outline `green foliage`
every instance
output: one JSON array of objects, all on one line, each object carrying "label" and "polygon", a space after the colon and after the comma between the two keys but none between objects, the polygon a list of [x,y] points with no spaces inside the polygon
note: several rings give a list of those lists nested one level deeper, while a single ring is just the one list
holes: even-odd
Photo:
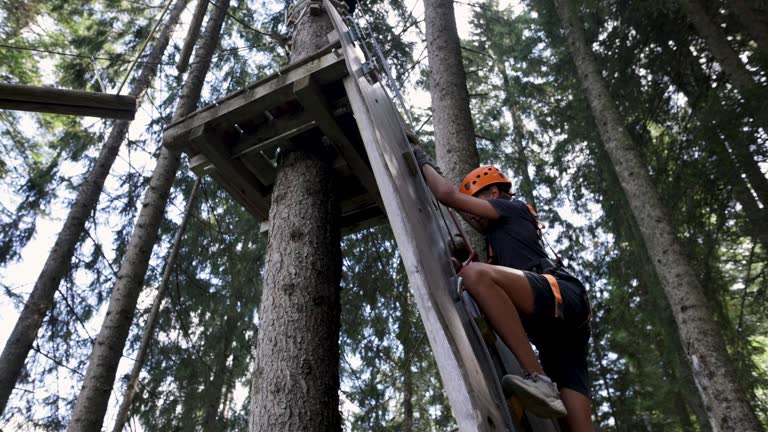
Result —
[{"label": "green foliage", "polygon": [[[576,227],[551,212],[542,211],[546,223],[560,233],[555,245],[593,290],[594,330],[592,359],[594,411],[602,430],[635,430],[639,429],[696,430],[695,417],[703,418],[675,332],[675,326],[628,208],[606,155],[601,150],[591,115],[576,78],[551,1],[531,1],[521,14],[501,10],[491,1],[474,8],[475,35],[466,43],[465,60],[471,94],[483,95],[472,100],[482,159],[506,166],[519,179],[520,191],[530,202],[535,197],[527,192],[525,172],[533,179],[538,210],[564,206],[583,220]],[[765,246],[760,244],[734,194],[733,162],[722,140],[732,149],[743,142],[757,161],[765,160],[764,147],[749,144],[765,140],[751,125],[751,116],[711,65],[711,59],[701,52],[698,37],[676,10],[661,9],[658,2],[582,2],[581,12],[589,36],[595,41],[594,50],[633,139],[639,146],[688,252],[696,264],[718,320],[725,329],[744,384],[755,392],[756,410],[764,402],[765,370],[755,361],[765,350],[758,342],[761,329],[749,336],[738,329],[738,318],[748,315],[750,300],[765,277],[754,272],[765,262]],[[751,290],[743,287],[748,268]],[[679,47],[698,46],[698,53]],[[516,151],[518,139],[525,151]]]},{"label": "green foliage", "polygon": [[[592,380],[593,414],[601,430],[707,431],[704,414],[679,345],[672,316],[612,166],[603,150],[550,0],[529,0],[516,9],[491,0],[472,3],[471,31],[463,52],[481,160],[499,165],[513,175],[516,192],[540,210],[548,239],[591,290],[593,309]],[[760,114],[736,92],[699,35],[672,2],[609,0],[577,1],[582,20],[612,94],[673,221],[678,236],[703,282],[717,322],[724,330],[741,385],[750,392],[757,412],[768,412],[767,342],[768,314],[763,301],[768,290],[766,229],[746,210],[743,186],[765,216],[766,191],[750,166],[764,176],[768,153],[765,131],[756,126]],[[219,430],[245,430],[248,414],[252,344],[256,332],[265,242],[252,218],[212,182],[206,181],[183,244],[131,414],[132,421],[152,430],[194,430],[213,411]],[[132,133],[76,252],[70,274],[58,291],[56,305],[46,320],[4,422],[45,430],[64,429],[95,333],[130,235],[165,125],[169,122],[184,78],[174,70],[177,47],[167,55],[140,111],[151,117],[141,133]],[[354,431],[449,430],[455,427],[391,232],[383,226],[344,239],[344,256],[341,377],[346,424]],[[0,45],[0,61],[0,81],[104,91],[115,89],[165,3],[148,4],[115,0],[93,2],[0,0]],[[7,192],[0,200],[0,263],[5,267],[20,259],[30,241],[40,234],[39,220],[59,217],[80,185],[110,124],[68,117],[0,111],[0,181]],[[286,63],[284,4],[265,0],[233,1],[200,105],[206,105],[278,69]],[[368,0],[358,3],[356,15],[364,30],[377,38],[400,85],[426,84],[422,64],[422,21],[409,1]],[[156,249],[126,356],[135,351],[192,179],[183,166]],[[765,80],[766,62],[726,2],[709,1],[709,10],[757,80]],[[3,282],[10,305],[23,305],[23,290]],[[428,113],[418,113],[415,129],[430,122]],[[115,397],[125,388],[124,378],[115,387]]]},{"label": "green foliage", "polygon": [[424,329],[418,317],[418,312],[408,289],[407,277],[391,232],[388,228],[380,227],[347,237],[344,241],[344,260],[342,288],[342,345],[344,349],[342,369],[344,396],[358,408],[351,412],[348,419],[352,431],[394,431],[409,430],[418,431],[449,430],[453,424],[446,398],[443,394]]}]

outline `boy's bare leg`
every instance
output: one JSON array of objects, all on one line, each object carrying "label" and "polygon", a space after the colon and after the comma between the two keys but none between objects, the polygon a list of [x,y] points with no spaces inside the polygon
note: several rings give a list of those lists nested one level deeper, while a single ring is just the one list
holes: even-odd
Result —
[{"label": "boy's bare leg", "polygon": [[567,417],[560,418],[559,422],[562,432],[593,432],[594,428],[591,417],[590,400],[584,395],[576,391],[566,388],[560,390],[561,398],[567,410]]},{"label": "boy's bare leg", "polygon": [[518,270],[481,263],[472,263],[462,273],[465,287],[478,305],[502,340],[513,353],[521,364],[524,369],[544,375],[543,369],[532,349],[521,322],[519,313],[532,314],[534,310],[534,302],[532,289],[524,273]]}]

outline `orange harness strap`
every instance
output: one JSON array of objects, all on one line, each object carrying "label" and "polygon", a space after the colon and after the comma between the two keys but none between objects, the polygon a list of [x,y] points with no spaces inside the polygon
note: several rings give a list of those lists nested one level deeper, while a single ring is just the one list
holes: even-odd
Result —
[{"label": "orange harness strap", "polygon": [[548,281],[555,298],[555,311],[554,316],[557,317],[559,316],[559,310],[558,305],[561,305],[563,302],[559,286],[557,279],[553,275],[549,274],[542,274]]}]

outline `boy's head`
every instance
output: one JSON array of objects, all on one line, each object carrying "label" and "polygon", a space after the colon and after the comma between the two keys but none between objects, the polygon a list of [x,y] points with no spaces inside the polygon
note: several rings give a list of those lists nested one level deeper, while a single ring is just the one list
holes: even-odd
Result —
[{"label": "boy's head", "polygon": [[462,193],[479,198],[487,200],[492,199],[511,199],[510,191],[511,183],[501,172],[498,168],[490,165],[486,165],[475,169],[468,174],[462,182],[459,188]]}]

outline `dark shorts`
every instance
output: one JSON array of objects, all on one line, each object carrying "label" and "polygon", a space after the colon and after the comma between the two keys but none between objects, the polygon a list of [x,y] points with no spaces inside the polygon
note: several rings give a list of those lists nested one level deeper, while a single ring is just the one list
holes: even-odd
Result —
[{"label": "dark shorts", "polygon": [[590,306],[586,290],[579,280],[567,273],[559,271],[554,274],[558,282],[563,302],[558,313],[559,317],[555,317],[555,298],[549,283],[542,274],[524,271],[533,290],[534,295],[535,311],[533,316],[524,317],[523,321],[527,334],[538,350],[541,363],[547,375],[562,388],[572,389],[589,397],[589,379],[587,369],[588,343],[591,335],[590,322]]}]

